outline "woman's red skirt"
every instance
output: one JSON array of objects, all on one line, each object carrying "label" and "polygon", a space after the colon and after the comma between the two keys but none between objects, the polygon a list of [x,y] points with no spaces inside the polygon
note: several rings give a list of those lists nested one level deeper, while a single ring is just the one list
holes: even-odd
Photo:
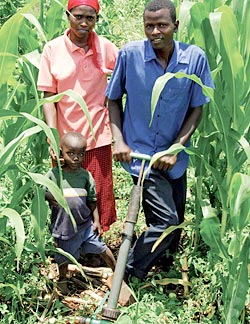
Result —
[{"label": "woman's red skirt", "polygon": [[99,213],[100,221],[103,231],[107,231],[112,223],[116,221],[117,217],[116,216],[115,201],[113,185],[112,168],[112,154],[111,145],[105,146],[86,151],[84,161],[82,167],[88,170],[92,175],[94,179],[96,184],[97,200],[97,206]]}]

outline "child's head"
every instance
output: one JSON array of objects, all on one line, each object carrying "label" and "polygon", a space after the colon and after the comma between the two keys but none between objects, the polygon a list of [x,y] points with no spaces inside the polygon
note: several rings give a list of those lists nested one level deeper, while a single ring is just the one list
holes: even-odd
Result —
[{"label": "child's head", "polygon": [[87,145],[87,142],[85,137],[79,133],[75,132],[70,132],[66,134],[61,138],[61,144],[62,156],[64,160],[64,169],[68,167],[68,168],[72,170],[76,170],[80,168],[83,161]]}]

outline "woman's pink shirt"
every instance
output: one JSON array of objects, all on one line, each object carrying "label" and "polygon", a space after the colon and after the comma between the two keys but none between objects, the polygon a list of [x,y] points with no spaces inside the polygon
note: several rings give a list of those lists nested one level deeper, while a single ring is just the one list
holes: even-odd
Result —
[{"label": "woman's pink shirt", "polygon": [[47,43],[44,48],[41,59],[37,85],[39,90],[57,94],[70,89],[81,95],[87,105],[93,127],[95,138],[92,135],[89,123],[81,107],[70,97],[66,95],[56,104],[57,112],[57,127],[60,137],[64,134],[71,131],[79,132],[87,138],[88,150],[111,144],[111,133],[109,121],[108,110],[104,105],[107,82],[107,75],[113,72],[118,51],[115,45],[108,40],[95,34],[94,40],[96,48],[98,52],[98,62],[102,64],[99,68],[94,64],[93,57],[93,50],[89,49],[87,53],[81,48],[72,43],[68,36],[69,30],[66,30],[64,34]]}]

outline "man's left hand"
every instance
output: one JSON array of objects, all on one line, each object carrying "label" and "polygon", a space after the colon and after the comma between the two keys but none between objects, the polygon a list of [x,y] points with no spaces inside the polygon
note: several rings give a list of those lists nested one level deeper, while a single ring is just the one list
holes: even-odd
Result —
[{"label": "man's left hand", "polygon": [[164,171],[169,171],[173,168],[177,161],[177,155],[165,155],[159,159],[153,164],[153,168],[158,169]]}]

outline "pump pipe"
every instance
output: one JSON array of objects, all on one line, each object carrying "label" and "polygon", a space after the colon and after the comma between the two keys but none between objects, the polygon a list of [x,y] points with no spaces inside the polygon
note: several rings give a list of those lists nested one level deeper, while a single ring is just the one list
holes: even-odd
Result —
[{"label": "pump pipe", "polygon": [[112,285],[108,301],[107,306],[102,308],[102,315],[106,318],[110,319],[115,320],[120,316],[120,312],[117,308],[118,299],[120,293],[125,272],[128,255],[132,240],[134,231],[134,227],[137,221],[140,205],[141,183],[143,175],[144,170],[145,162],[151,160],[151,156],[144,154],[136,153],[131,151],[131,158],[138,159],[142,160],[140,171],[138,179],[137,184],[133,186],[129,205],[123,233],[122,234],[122,242],[119,251],[116,265],[113,278]]}]

